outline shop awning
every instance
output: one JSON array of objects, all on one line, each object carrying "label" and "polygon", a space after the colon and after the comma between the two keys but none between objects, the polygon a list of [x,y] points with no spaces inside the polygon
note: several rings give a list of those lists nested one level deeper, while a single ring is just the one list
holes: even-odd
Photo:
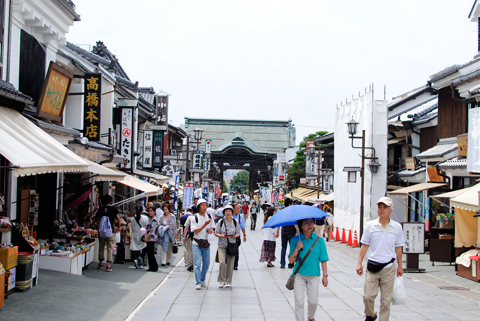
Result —
[{"label": "shop awning", "polygon": [[133,169],[133,174],[140,176],[142,176],[152,178],[156,180],[158,184],[163,184],[169,182],[170,178],[170,177],[157,174],[150,172],[145,171],[137,169]]},{"label": "shop awning", "polygon": [[477,184],[469,188],[463,193],[451,199],[451,205],[457,208],[465,209],[471,211],[476,212],[479,208],[478,200],[479,196],[478,192],[480,191],[480,184]]},{"label": "shop awning", "polygon": [[317,200],[316,196],[315,198],[310,198],[309,201],[312,202],[317,203],[315,202],[321,203],[330,202],[334,201],[334,193],[329,193],[331,194],[321,194],[319,198]]},{"label": "shop awning", "polygon": [[469,190],[469,188],[465,188],[463,189],[457,190],[444,193],[431,196],[429,197],[434,198],[453,198]]},{"label": "shop awning", "polygon": [[55,139],[47,133],[35,125],[25,117],[15,110],[3,107],[0,107],[0,136],[1,140],[0,149],[0,153],[15,166],[15,176],[21,176],[57,172],[87,172],[89,164]]},{"label": "shop awning", "polygon": [[284,197],[290,198],[293,193],[293,197],[297,197],[301,194],[305,193],[306,192],[310,192],[311,190],[304,188],[300,187],[296,189],[291,193],[289,193]]},{"label": "shop awning", "polygon": [[96,163],[87,159],[84,159],[89,165],[87,170],[95,174],[97,174],[94,179],[97,181],[116,181],[121,180],[128,174],[113,170],[102,165]]},{"label": "shop awning", "polygon": [[[117,182],[122,184],[139,190],[144,192],[146,197],[147,196],[154,196],[160,194],[162,194],[162,189],[159,188],[154,185],[151,184],[146,182],[127,174],[128,175],[124,176],[122,180],[117,180]],[[115,171],[124,174],[126,174],[120,171]]]},{"label": "shop awning", "polygon": [[422,183],[414,185],[404,188],[400,189],[390,192],[389,193],[390,196],[405,196],[410,193],[418,192],[435,188],[442,186],[447,185],[446,183]]}]

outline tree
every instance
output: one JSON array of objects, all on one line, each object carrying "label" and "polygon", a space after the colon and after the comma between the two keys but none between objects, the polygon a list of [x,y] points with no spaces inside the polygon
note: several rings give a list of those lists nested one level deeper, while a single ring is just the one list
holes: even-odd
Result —
[{"label": "tree", "polygon": [[245,170],[242,170],[238,172],[237,173],[230,182],[230,191],[236,191],[242,194],[248,193],[249,189],[249,172]]},{"label": "tree", "polygon": [[[300,143],[299,147],[301,148],[296,152],[296,156],[292,165],[289,169],[288,182],[289,180],[291,189],[297,188],[300,182],[300,178],[305,178],[305,169],[306,155],[304,154],[306,151],[306,140],[314,140],[319,137],[323,136],[329,132],[327,131],[319,131],[308,135],[305,140]],[[316,145],[316,150],[323,147],[326,145]],[[295,184],[291,184],[291,179],[295,179]]]},{"label": "tree", "polygon": [[223,181],[223,187],[222,191],[223,193],[227,193],[228,191],[228,187],[227,182],[224,178]]}]

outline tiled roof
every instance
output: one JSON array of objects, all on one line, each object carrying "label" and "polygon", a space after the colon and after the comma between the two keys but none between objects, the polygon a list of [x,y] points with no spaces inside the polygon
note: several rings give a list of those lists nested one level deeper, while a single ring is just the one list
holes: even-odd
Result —
[{"label": "tiled roof", "polygon": [[71,14],[74,19],[74,21],[81,21],[80,17],[81,16],[76,13],[76,7],[74,3],[70,0],[56,0],[65,10]]},{"label": "tiled roof", "polygon": [[423,167],[413,170],[409,170],[405,169],[397,172],[396,173],[395,175],[398,177],[412,177],[425,171],[425,167]]},{"label": "tiled roof", "polygon": [[463,66],[458,64],[457,64],[452,66],[451,66],[444,69],[430,76],[430,81],[433,82],[434,82],[446,77],[455,73]]},{"label": "tiled roof", "polygon": [[396,97],[393,97],[391,102],[387,105],[389,111],[393,110],[397,107],[421,95],[426,92],[430,92],[433,96],[437,94],[437,89],[432,87],[430,83],[427,83],[427,85],[414,89],[408,92]]},{"label": "tiled roof", "polygon": [[467,166],[467,160],[466,158],[460,159],[454,158],[449,160],[448,160],[439,164],[439,168],[466,168]]},{"label": "tiled roof", "polygon": [[454,79],[451,83],[455,86],[457,86],[463,83],[480,78],[480,69],[479,69],[470,73],[459,77]]},{"label": "tiled roof", "polygon": [[28,104],[32,104],[34,103],[32,98],[31,97],[24,94],[16,89],[11,83],[1,80],[0,81],[0,95],[4,96],[10,99]]},{"label": "tiled roof", "polygon": [[[438,108],[438,98],[439,97],[435,96],[406,110],[400,113],[394,114],[389,117],[390,120],[393,120],[395,117],[394,121],[400,121],[415,120],[425,115],[433,110]],[[397,118],[400,117],[400,119]]]},{"label": "tiled roof", "polygon": [[50,131],[65,135],[70,135],[74,137],[80,137],[81,133],[77,130],[67,126],[63,126],[57,125],[56,124],[43,121],[32,116],[27,114],[24,114],[28,119],[37,125],[37,126],[46,131]]},{"label": "tiled roof", "polygon": [[417,155],[416,157],[420,159],[423,159],[439,157],[443,156],[458,149],[458,145],[456,137],[454,137],[450,138],[440,139],[440,140],[437,145]]},{"label": "tiled roof", "polygon": [[154,105],[154,100],[156,95],[155,91],[153,87],[138,87],[140,96],[144,99],[149,103],[153,105]]},{"label": "tiled roof", "polygon": [[420,117],[414,121],[412,122],[413,126],[416,126],[421,125],[427,123],[432,120],[438,117],[438,110],[436,107],[436,109]]}]

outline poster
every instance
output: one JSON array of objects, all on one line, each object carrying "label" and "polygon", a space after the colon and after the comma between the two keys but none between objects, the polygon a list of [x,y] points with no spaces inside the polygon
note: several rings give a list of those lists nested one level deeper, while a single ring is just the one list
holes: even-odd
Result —
[{"label": "poster", "polygon": [[425,244],[424,239],[424,223],[402,223],[404,236],[405,240],[405,244],[403,248],[403,253],[410,254],[416,253],[418,254],[422,254],[425,252],[424,247]]}]

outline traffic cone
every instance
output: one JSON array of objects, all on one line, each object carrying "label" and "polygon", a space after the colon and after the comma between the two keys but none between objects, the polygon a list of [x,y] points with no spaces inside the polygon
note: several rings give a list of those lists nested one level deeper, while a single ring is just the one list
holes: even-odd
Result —
[{"label": "traffic cone", "polygon": [[339,232],[339,228],[337,226],[336,229],[336,234],[335,241],[341,241]]},{"label": "traffic cone", "polygon": [[345,231],[344,227],[343,229],[341,243],[347,243]]},{"label": "traffic cone", "polygon": [[348,246],[352,246],[353,245],[352,234],[351,230],[349,230],[348,242],[347,244]]},{"label": "traffic cone", "polygon": [[333,227],[334,229],[333,225],[332,228],[330,230],[330,234],[328,238],[334,240]]},{"label": "traffic cone", "polygon": [[357,235],[357,231],[355,230],[354,234],[354,238],[352,247],[359,247],[359,245]]}]

